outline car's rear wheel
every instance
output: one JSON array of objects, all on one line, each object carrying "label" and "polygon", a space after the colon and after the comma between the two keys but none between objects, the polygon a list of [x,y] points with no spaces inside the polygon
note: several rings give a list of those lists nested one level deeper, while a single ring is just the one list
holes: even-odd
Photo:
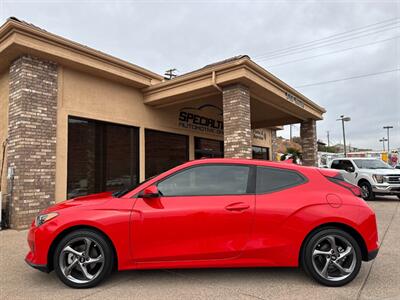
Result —
[{"label": "car's rear wheel", "polygon": [[373,200],[375,197],[375,196],[372,190],[372,187],[369,182],[365,181],[361,181],[359,184],[359,186],[361,190],[362,198],[367,201],[369,200]]},{"label": "car's rear wheel", "polygon": [[87,288],[94,287],[111,273],[113,266],[114,257],[112,249],[107,240],[100,234],[93,230],[84,229],[72,232],[65,236],[58,244],[56,248],[53,262],[56,273],[62,282],[71,287],[76,288]]},{"label": "car's rear wheel", "polygon": [[301,263],[307,274],[311,275],[315,280],[324,285],[335,287],[342,286],[352,281],[358,275],[361,265],[362,259],[360,247],[353,237],[345,231],[335,228],[327,228],[316,232],[307,238],[302,253]]}]

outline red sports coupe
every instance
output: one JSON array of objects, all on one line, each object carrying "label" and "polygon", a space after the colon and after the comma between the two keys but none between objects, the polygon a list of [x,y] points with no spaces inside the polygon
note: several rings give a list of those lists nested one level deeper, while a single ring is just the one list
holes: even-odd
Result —
[{"label": "red sports coupe", "polygon": [[337,171],[266,161],[235,159],[204,159],[186,163],[148,180],[135,187],[114,193],[109,192],[81,197],[59,203],[42,211],[32,224],[28,236],[30,250],[25,259],[29,265],[46,272],[54,270],[63,283],[71,287],[78,288],[93,287],[109,275],[113,269],[122,270],[164,268],[247,267],[266,267],[270,266],[293,267],[301,266],[312,278],[327,286],[341,286],[353,280],[360,270],[361,262],[375,258],[379,249],[375,214],[361,198],[359,188],[346,182]]}]

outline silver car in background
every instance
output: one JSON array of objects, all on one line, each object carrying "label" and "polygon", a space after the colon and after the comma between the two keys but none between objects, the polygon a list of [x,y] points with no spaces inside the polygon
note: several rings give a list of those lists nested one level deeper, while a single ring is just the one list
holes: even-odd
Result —
[{"label": "silver car in background", "polygon": [[342,175],[347,181],[360,187],[362,191],[362,195],[363,199],[368,200],[374,199],[376,194],[387,195],[396,195],[400,200],[400,170],[392,167],[379,159],[369,158],[339,158],[331,160],[330,168],[341,170]]}]

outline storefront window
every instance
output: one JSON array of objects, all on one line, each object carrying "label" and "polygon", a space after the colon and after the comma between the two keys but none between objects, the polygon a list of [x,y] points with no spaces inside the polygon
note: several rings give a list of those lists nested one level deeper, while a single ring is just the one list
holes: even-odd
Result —
[{"label": "storefront window", "polygon": [[67,197],[71,198],[83,195],[104,191],[112,191],[119,190],[133,184],[138,183],[139,177],[139,132],[138,128],[97,121],[73,117],[69,117],[68,124],[68,168],[67,191]]},{"label": "storefront window", "polygon": [[221,141],[209,139],[199,138],[195,137],[195,159],[208,158],[222,158],[223,156],[223,142]]},{"label": "storefront window", "polygon": [[266,147],[252,146],[252,158],[255,159],[265,160],[269,160],[269,148]]},{"label": "storefront window", "polygon": [[146,178],[159,174],[171,168],[188,161],[189,157],[188,152],[189,150],[188,137],[184,135],[175,134],[145,129],[145,174]]}]

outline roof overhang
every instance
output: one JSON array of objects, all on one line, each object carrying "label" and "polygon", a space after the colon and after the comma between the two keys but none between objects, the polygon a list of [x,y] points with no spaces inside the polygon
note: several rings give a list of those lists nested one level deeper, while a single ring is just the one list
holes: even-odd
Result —
[{"label": "roof overhang", "polygon": [[[272,126],[296,123],[302,120],[310,119],[321,120],[323,114],[327,111],[267,71],[246,56],[240,59],[231,61],[226,63],[214,65],[177,77],[171,80],[162,82],[144,89],[144,102],[149,105],[159,107],[173,105],[177,103],[222,94],[218,88],[233,84],[242,84],[249,87],[252,100],[265,104],[265,108],[269,107],[285,112],[285,117],[279,119],[259,122],[252,127]],[[267,115],[268,111],[266,108],[265,112]]]},{"label": "roof overhang", "polygon": [[10,18],[7,22],[0,27],[0,72],[4,71],[10,64],[14,60],[22,55],[29,54],[67,66],[97,75],[98,76],[119,81],[125,84],[141,88],[147,87],[162,81],[163,77],[157,74],[133,64],[127,62],[93,49],[71,41],[43,30],[27,23],[19,21]]}]

